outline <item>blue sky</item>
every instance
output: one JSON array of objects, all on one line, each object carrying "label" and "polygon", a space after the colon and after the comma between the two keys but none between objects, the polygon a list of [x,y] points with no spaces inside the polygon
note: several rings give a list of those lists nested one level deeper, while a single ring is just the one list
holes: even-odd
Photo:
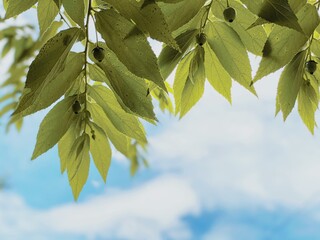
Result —
[{"label": "blue sky", "polygon": [[[233,106],[229,104],[208,85],[204,96],[196,107],[184,118],[180,120],[157,111],[160,121],[158,127],[146,125],[150,143],[148,154],[150,169],[141,169],[133,179],[129,174],[128,162],[115,152],[106,185],[102,181],[96,170],[91,168],[90,177],[77,203],[73,202],[72,194],[65,175],[60,174],[58,157],[56,147],[34,161],[30,161],[38,128],[45,111],[31,116],[26,119],[22,132],[18,133],[13,129],[6,135],[4,127],[0,127],[0,176],[6,177],[9,187],[0,193],[0,239],[52,239],[80,240],[85,239],[152,239],[259,240],[278,240],[283,239],[298,240],[320,239],[320,147],[319,130],[312,136],[301,122],[295,109],[285,124],[280,117],[274,118],[276,86],[279,73],[275,73],[257,83],[258,99],[234,83],[233,92]],[[251,58],[255,70],[260,59]]]}]

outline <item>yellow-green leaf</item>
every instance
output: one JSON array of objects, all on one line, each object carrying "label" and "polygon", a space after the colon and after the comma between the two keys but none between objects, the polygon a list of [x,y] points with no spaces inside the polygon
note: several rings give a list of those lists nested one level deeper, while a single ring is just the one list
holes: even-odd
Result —
[{"label": "yellow-green leaf", "polygon": [[70,159],[68,162],[68,167],[67,167],[69,183],[72,189],[73,195],[75,200],[77,200],[81,191],[87,180],[89,174],[90,160],[89,150],[90,148],[90,138],[88,134],[84,134],[79,137],[78,141],[75,142],[69,155]]},{"label": "yellow-green leaf", "polygon": [[305,61],[306,51],[302,51],[297,54],[293,59],[284,69],[281,75],[278,86],[278,91],[277,96],[281,111],[282,111],[284,120],[286,119],[292,110],[295,104],[296,99],[301,86],[304,81],[303,76],[304,71],[305,67]]},{"label": "yellow-green leaf", "polygon": [[72,110],[72,106],[74,102],[73,96],[68,98],[61,101],[52,108],[50,112],[46,115],[41,124],[38,132],[36,145],[32,157],[33,160],[50,149],[58,143],[58,142],[64,135],[69,128],[73,121],[75,121],[76,117]]},{"label": "yellow-green leaf", "polygon": [[76,23],[82,28],[84,28],[85,10],[84,0],[63,0],[62,3],[65,10],[72,20]]},{"label": "yellow-green leaf", "polygon": [[158,5],[154,1],[146,0],[138,2],[135,0],[120,1],[118,0],[104,0],[108,3],[114,7],[125,17],[130,20],[131,19],[137,24],[138,28],[144,32],[148,32],[152,38],[163,42],[176,49],[179,50],[179,47],[174,39],[171,34],[171,31],[165,19],[164,15]]},{"label": "yellow-green leaf", "polygon": [[36,1],[38,0],[8,0],[8,6],[6,12],[5,19],[7,19],[16,16],[29,9],[38,2]]},{"label": "yellow-green leaf", "polygon": [[107,137],[104,131],[97,125],[93,123],[91,124],[93,132],[91,134],[90,147],[90,151],[96,167],[104,181],[106,182],[106,180],[111,161],[111,150],[109,142]]},{"label": "yellow-green leaf", "polygon": [[254,94],[256,94],[255,90],[251,84],[252,80],[251,71],[251,67],[249,59],[248,54],[238,34],[229,26],[225,23],[217,21],[213,22],[209,21],[206,31],[208,36],[208,42],[210,46],[218,58],[220,62],[225,69],[231,77],[247,89]]},{"label": "yellow-green leaf", "polygon": [[59,9],[54,0],[38,0],[37,13],[39,26],[40,28],[40,35],[42,35],[50,26],[54,20],[57,15],[59,11]]},{"label": "yellow-green leaf", "polygon": [[133,23],[111,9],[106,11],[101,11],[95,14],[96,18],[96,25],[97,29],[101,34],[107,45],[117,56],[120,61],[133,73],[141,78],[145,78],[155,83],[160,87],[166,90],[165,84],[160,72],[156,57],[146,37]]},{"label": "yellow-green leaf", "polygon": [[205,54],[205,70],[207,78],[209,82],[214,88],[214,89],[227,99],[230,103],[232,102],[231,98],[231,94],[232,80],[231,78],[219,61],[217,57],[208,44],[204,44]]}]

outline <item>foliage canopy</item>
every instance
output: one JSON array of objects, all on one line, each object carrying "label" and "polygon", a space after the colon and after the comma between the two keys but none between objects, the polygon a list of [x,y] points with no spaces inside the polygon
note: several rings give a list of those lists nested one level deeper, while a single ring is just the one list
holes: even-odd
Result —
[{"label": "foliage canopy", "polygon": [[[206,81],[231,104],[231,83],[235,81],[256,96],[254,84],[267,75],[283,68],[277,89],[276,114],[282,112],[285,121],[297,102],[300,117],[313,135],[316,124],[314,112],[318,109],[320,72],[317,67],[320,55],[319,1],[309,0],[156,0],[3,0],[5,15],[2,21],[15,17],[32,8],[36,8],[39,28],[37,39],[32,33],[33,25],[19,26],[12,24],[1,29],[0,39],[5,42],[1,54],[3,59],[9,52],[14,52],[14,60],[8,71],[7,78],[0,86],[9,92],[0,98],[1,107],[0,116],[12,111],[8,127],[13,124],[20,129],[24,117],[54,105],[41,123],[32,159],[36,158],[58,144],[62,172],[67,172],[71,188],[76,200],[87,180],[91,158],[105,182],[110,164],[113,147],[131,161],[131,174],[135,173],[140,163],[147,164],[143,154],[148,142],[141,119],[156,125],[157,121],[153,108],[156,99],[163,111],[167,110],[181,117],[185,116],[203,95]],[[262,58],[257,73],[253,77],[248,52]],[[159,57],[152,50],[148,37],[164,43]],[[165,80],[175,71],[174,83],[171,87]],[[174,107],[171,101],[170,94],[174,96]]]}]

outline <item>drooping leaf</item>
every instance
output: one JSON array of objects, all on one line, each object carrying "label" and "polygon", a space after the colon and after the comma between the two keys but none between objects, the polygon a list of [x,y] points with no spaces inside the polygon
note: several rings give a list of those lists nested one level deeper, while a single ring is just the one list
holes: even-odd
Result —
[{"label": "drooping leaf", "polygon": [[88,103],[88,109],[90,112],[95,123],[101,127],[107,135],[110,140],[116,149],[121,153],[127,157],[128,147],[130,143],[130,139],[122,133],[118,131],[105,114],[103,110],[98,104],[94,103],[90,103],[89,105]]},{"label": "drooping leaf", "polygon": [[82,28],[84,28],[85,10],[84,0],[63,0],[62,3],[65,10],[72,20],[76,23]]},{"label": "drooping leaf", "polygon": [[[237,32],[243,43],[248,50],[256,55],[260,56],[262,55],[262,51],[264,47],[265,42],[267,39],[267,34],[262,26],[258,26],[253,29],[248,29],[253,22],[257,20],[257,16],[253,14],[246,8],[238,2],[233,0],[228,0],[229,4],[235,9],[237,14],[235,20],[228,25],[232,28]],[[221,1],[214,1],[211,8],[212,11],[215,16],[225,21],[224,19],[223,12],[226,8],[227,4],[226,0]]]},{"label": "drooping leaf", "polygon": [[127,112],[131,112],[137,115],[145,118],[151,120],[156,120],[155,115],[153,111],[153,106],[151,101],[151,97],[146,95],[147,93],[147,86],[144,80],[136,76],[127,70],[127,68],[121,63],[113,52],[109,50],[106,46],[101,44],[104,49],[105,57],[103,61],[99,62],[97,61],[90,55],[91,59],[95,61],[98,66],[103,70],[105,74],[108,79],[109,86],[116,94],[118,101],[121,105]]},{"label": "drooping leaf", "polygon": [[258,70],[254,78],[254,82],[286,65],[300,50],[306,42],[320,22],[318,14],[316,8],[311,5],[307,4],[298,12],[297,16],[300,24],[305,33],[303,34],[294,30],[277,26],[275,26],[269,36],[264,48],[264,53]]},{"label": "drooping leaf", "polygon": [[225,69],[231,77],[247,89],[254,94],[256,94],[255,90],[251,84],[252,80],[251,73],[251,67],[248,55],[246,50],[238,34],[230,27],[226,23],[216,21],[214,22],[209,21],[207,27],[206,32],[208,36],[208,43],[211,48],[218,58],[220,62]]},{"label": "drooping leaf", "polygon": [[8,6],[6,12],[5,19],[8,19],[12,17],[16,16],[29,9],[34,5],[36,4],[38,0],[22,0],[24,1],[18,0],[8,0]]},{"label": "drooping leaf", "polygon": [[[74,83],[76,79],[80,74],[82,70],[84,63],[84,53],[75,53],[71,52],[67,58],[66,64],[62,72],[52,79],[47,79],[34,91],[28,93],[22,97],[21,102],[28,104],[28,107],[21,111],[19,115],[24,116],[28,115],[43,109],[49,106],[56,101],[62,96],[66,93],[67,89]],[[23,102],[26,98],[28,102]],[[19,105],[19,107],[23,108],[23,105]]]},{"label": "drooping leaf", "polygon": [[181,105],[180,118],[181,118],[199,101],[202,96],[204,92],[204,87],[206,75],[205,76],[204,57],[205,59],[204,51],[203,47],[199,46],[194,50],[195,52],[193,58],[190,63],[189,74],[181,95]]},{"label": "drooping leaf", "polygon": [[109,142],[107,137],[104,131],[97,125],[93,123],[91,124],[93,132],[91,134],[90,147],[90,151],[95,165],[104,181],[106,182],[106,180],[111,161],[111,150]]},{"label": "drooping leaf", "polygon": [[97,29],[101,34],[107,45],[117,56],[122,63],[133,73],[138,76],[152,81],[165,90],[166,90],[162,76],[161,76],[159,67],[157,63],[157,59],[150,46],[144,34],[131,22],[119,14],[112,10],[106,10],[95,14],[96,18],[96,25]]},{"label": "drooping leaf", "polygon": [[142,142],[146,142],[145,132],[143,130],[142,126],[136,117],[124,111],[119,104],[113,94],[112,91],[103,86],[92,86],[94,87],[89,87],[88,92],[91,97],[101,106],[104,112],[109,119],[112,123],[117,129],[117,130],[130,137]]},{"label": "drooping leaf", "polygon": [[232,80],[231,78],[219,61],[217,57],[208,44],[204,44],[205,56],[205,70],[207,78],[209,82],[214,88],[214,89],[227,99],[230,103],[232,102],[231,98],[231,94]]},{"label": "drooping leaf", "polygon": [[183,33],[177,37],[175,39],[181,50],[181,51],[174,49],[169,46],[165,46],[162,50],[159,56],[158,60],[161,72],[162,75],[164,79],[167,79],[168,77],[174,69],[181,59],[185,53],[195,41],[196,34],[198,33],[198,29],[192,29]]},{"label": "drooping leaf", "polygon": [[179,50],[179,47],[176,42],[172,37],[171,32],[163,14],[161,10],[155,1],[146,0],[138,2],[135,0],[120,1],[118,0],[106,0],[104,1],[110,4],[114,7],[125,17],[130,20],[131,19],[137,24],[138,28],[144,32],[148,32],[150,35],[150,37],[165,43],[177,50]]},{"label": "drooping leaf", "polygon": [[64,172],[67,168],[67,164],[70,160],[69,158],[70,152],[75,141],[79,136],[81,132],[81,118],[76,118],[76,120],[72,122],[69,128],[63,137],[59,140],[58,145],[58,150],[60,161],[60,169],[61,173],[65,173]]},{"label": "drooping leaf", "polygon": [[297,54],[292,60],[284,69],[279,80],[277,96],[281,111],[282,111],[284,121],[288,116],[294,107],[297,97],[298,93],[302,84],[305,80],[303,79],[303,75],[305,67],[305,61],[306,51],[302,51]]},{"label": "drooping leaf", "polygon": [[255,14],[264,19],[270,22],[278,24],[278,25],[287,27],[303,33],[303,29],[299,26],[298,20],[296,16],[292,10],[288,2],[288,0],[257,0],[253,1],[249,0],[242,0],[242,1],[248,8],[251,11]]},{"label": "drooping leaf", "polygon": [[59,9],[54,0],[38,0],[37,13],[39,26],[40,28],[40,35],[42,35],[50,26],[54,20],[57,15],[59,11]]},{"label": "drooping leaf", "polygon": [[318,102],[319,102],[318,97],[315,91],[311,85],[311,84],[306,81],[301,85],[300,90],[298,96],[298,111],[300,116],[304,123],[312,134],[314,134],[314,129],[316,125],[315,118],[315,111],[317,110]]},{"label": "drooping leaf", "polygon": [[[199,11],[206,1],[204,0],[196,0],[198,1],[190,0],[183,0],[185,1],[180,1],[174,4],[170,3],[159,4],[163,12],[171,30],[171,31],[175,31],[176,30],[190,21]],[[177,13],[179,13],[179,17],[177,17]]]},{"label": "drooping leaf", "polygon": [[181,109],[181,101],[183,90],[188,79],[190,66],[191,60],[192,60],[194,55],[194,51],[193,51],[191,52],[190,52],[182,59],[177,68],[173,86],[175,103],[175,114],[177,114]]},{"label": "drooping leaf", "polygon": [[70,160],[68,161],[68,165],[67,167],[69,183],[72,189],[73,195],[75,200],[77,200],[81,191],[87,180],[89,174],[90,160],[89,150],[90,148],[90,138],[88,134],[84,134],[80,136],[73,146],[73,151],[70,152],[69,156]]},{"label": "drooping leaf", "polygon": [[72,106],[74,102],[74,98],[72,96],[61,101],[53,107],[51,111],[47,114],[41,123],[40,127],[38,132],[36,145],[31,159],[36,159],[36,158],[50,149],[58,143],[58,142],[64,135],[69,128],[73,121],[75,121],[76,117],[72,110]]}]

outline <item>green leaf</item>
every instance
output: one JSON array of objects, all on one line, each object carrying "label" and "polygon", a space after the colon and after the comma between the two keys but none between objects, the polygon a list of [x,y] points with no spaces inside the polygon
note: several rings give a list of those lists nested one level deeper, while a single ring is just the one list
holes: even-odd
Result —
[{"label": "green leaf", "polygon": [[104,131],[97,125],[93,123],[91,125],[93,131],[90,142],[90,151],[95,164],[101,176],[106,183],[106,180],[111,161],[111,150],[109,142],[107,137]]},{"label": "green leaf", "polygon": [[81,191],[87,180],[89,174],[90,160],[89,150],[90,148],[90,138],[88,134],[84,134],[79,137],[72,147],[73,151],[70,152],[69,156],[70,160],[68,162],[68,168],[67,166],[68,173],[68,177],[70,185],[72,189],[73,195],[75,200],[77,200]]},{"label": "green leaf", "polygon": [[305,61],[306,51],[302,51],[297,54],[293,59],[284,69],[281,75],[278,86],[277,98],[280,105],[280,108],[283,114],[283,118],[285,121],[292,110],[295,104],[296,99],[301,86],[304,81],[303,77],[305,66]]},{"label": "green leaf", "polygon": [[199,101],[202,96],[204,92],[204,87],[206,75],[205,76],[204,57],[204,51],[203,47],[199,46],[195,49],[195,52],[193,58],[190,63],[189,74],[181,95],[181,105],[180,118],[181,118]]},{"label": "green leaf", "polygon": [[[70,83],[64,81],[67,79],[64,76],[58,75],[64,70],[67,57],[74,43],[77,39],[81,31],[79,28],[72,28],[67,30],[63,30],[45,44],[40,51],[38,55],[29,67],[24,93],[14,114],[22,113],[20,112],[25,111],[21,114],[24,116],[46,107],[58,99],[63,94]],[[73,63],[71,69],[66,71],[70,77],[78,74],[79,66],[83,63],[81,59]],[[43,99],[43,103],[39,97],[43,90],[45,94],[51,91],[58,91],[50,93],[50,97],[46,96],[47,99]],[[60,87],[54,90],[51,87]],[[55,80],[58,76],[59,80]],[[33,106],[36,102],[37,106]],[[72,81],[73,79],[69,79],[67,80]]]},{"label": "green leaf", "polygon": [[159,56],[158,60],[162,76],[166,79],[167,79],[181,59],[185,53],[195,42],[195,38],[199,30],[195,29],[194,29],[186,31],[177,37],[175,39],[181,50],[182,51],[178,51],[166,45],[162,50]]},{"label": "green leaf", "polygon": [[119,104],[113,94],[112,91],[103,86],[92,86],[94,87],[89,87],[88,92],[89,96],[93,98],[102,108],[104,112],[109,119],[112,123],[117,129],[117,130],[130,137],[142,142],[147,142],[144,131],[142,126],[136,117],[124,111]]},{"label": "green leaf", "polygon": [[8,0],[8,6],[6,12],[5,19],[8,19],[12,17],[16,16],[29,9],[38,2],[36,1],[38,0],[22,0],[24,1],[18,0]]},{"label": "green leaf", "polygon": [[254,82],[271,73],[279,69],[289,63],[293,57],[297,54],[307,41],[319,23],[319,17],[316,8],[313,6],[308,4],[299,11],[297,15],[301,26],[306,34],[306,35],[291,29],[285,28],[279,26],[275,26],[269,36],[264,48],[264,52],[263,57],[258,70],[254,78]]},{"label": "green leaf", "polygon": [[[115,92],[119,103],[124,107],[126,111],[134,113],[139,116],[146,118],[150,120],[156,120],[155,115],[153,111],[153,107],[150,96],[147,96],[147,86],[145,81],[129,72],[125,66],[121,63],[113,52],[109,50],[106,46],[101,44],[102,47],[104,47],[105,59],[101,62],[95,62],[104,72],[109,81],[106,84],[110,83],[109,87]],[[90,57],[93,61],[94,59],[91,53]]]},{"label": "green leaf", "polygon": [[294,11],[292,12],[296,12],[294,13],[298,12],[305,4],[306,6],[307,0],[289,0],[288,2],[290,6],[290,8]]},{"label": "green leaf", "polygon": [[76,119],[76,115],[72,112],[72,106],[74,102],[74,97],[70,97],[63,100],[54,106],[51,110],[45,117],[41,123],[40,127],[38,132],[36,145],[32,156],[32,160],[35,159],[42,154],[46,152],[58,143],[58,142],[64,135],[72,123]]},{"label": "green leaf", "polygon": [[114,7],[125,17],[130,20],[131,18],[135,22],[139,29],[150,34],[150,37],[165,43],[174,48],[178,50],[180,49],[176,42],[171,35],[171,31],[159,6],[152,0],[147,0],[138,2],[135,0],[120,1],[118,0],[104,0],[110,4]]},{"label": "green leaf", "polygon": [[81,131],[81,118],[77,118],[76,120],[72,122],[69,128],[63,137],[59,140],[58,145],[58,150],[60,161],[60,167],[61,173],[65,173],[64,172],[67,168],[68,161],[70,160],[69,157],[70,151],[76,139],[78,138]]},{"label": "green leaf", "polygon": [[298,22],[298,20],[296,16],[292,10],[288,2],[288,0],[257,0],[253,1],[249,0],[242,0],[242,1],[248,8],[251,11],[255,14],[264,19],[270,22],[293,29],[300,32],[303,32]]},{"label": "green leaf", "polygon": [[107,45],[117,56],[122,63],[133,73],[138,76],[152,81],[165,90],[166,88],[157,63],[157,59],[150,46],[150,45],[145,36],[134,24],[111,9],[106,11],[101,11],[95,14],[96,18],[96,25],[97,29],[101,34]]},{"label": "green leaf", "polygon": [[116,149],[124,155],[127,156],[128,151],[128,147],[130,144],[130,139],[122,133],[115,128],[115,127],[107,117],[104,112],[103,110],[98,104],[94,103],[90,103],[89,105],[88,103],[88,109],[95,123],[101,127],[104,131]]},{"label": "green leaf", "polygon": [[59,11],[59,9],[54,1],[55,0],[38,0],[37,13],[39,26],[40,28],[40,35],[42,35],[50,26],[54,20],[57,15]]},{"label": "green leaf", "polygon": [[82,28],[84,28],[85,10],[84,0],[63,0],[62,3],[65,10],[72,20],[76,23]]},{"label": "green leaf", "polygon": [[219,61],[219,60],[208,44],[204,44],[205,54],[205,70],[207,78],[209,82],[214,88],[214,89],[227,99],[230,103],[232,102],[231,95],[232,79],[223,67]]},{"label": "green leaf", "polygon": [[194,55],[194,51],[192,51],[187,54],[181,61],[178,66],[176,72],[173,86],[175,103],[175,114],[177,114],[181,109],[181,99],[184,87],[185,87],[186,82],[188,79],[190,66],[191,60],[192,60]]},{"label": "green leaf", "polygon": [[311,85],[306,80],[302,85],[299,92],[298,97],[298,111],[300,116],[304,123],[312,134],[314,134],[314,127],[316,126],[315,117],[315,111],[317,110],[318,102],[318,97],[315,91]]},{"label": "green leaf", "polygon": [[[248,50],[256,55],[261,56],[264,45],[267,39],[267,34],[262,26],[258,26],[253,29],[247,29],[253,24],[251,23],[257,20],[257,16],[253,14],[246,8],[241,4],[233,0],[229,0],[229,4],[235,9],[237,14],[236,19],[231,23],[227,24],[236,31],[241,39],[243,43]],[[219,18],[225,21],[224,19],[223,12],[227,4],[226,0],[221,1],[214,1],[211,9],[214,15]]]},{"label": "green leaf", "polygon": [[225,69],[234,80],[235,80],[251,92],[256,95],[255,89],[251,85],[252,80],[251,73],[251,67],[248,55],[246,50],[238,34],[230,27],[226,24],[222,22],[217,21],[213,22],[209,21],[206,30],[208,37],[208,43],[218,58],[220,62]]},{"label": "green leaf", "polygon": [[[205,4],[206,0],[196,0],[198,1],[190,0],[185,0],[174,4],[170,3],[159,4],[159,5],[163,12],[171,30],[172,31],[176,30],[182,26],[186,24],[200,11],[201,7]],[[176,17],[178,13],[179,17]]]},{"label": "green leaf", "polygon": [[[27,94],[22,96],[21,102],[16,112],[23,108],[19,113],[20,116],[25,116],[31,114],[48,107],[66,93],[67,89],[74,83],[76,79],[80,74],[82,70],[84,63],[84,53],[76,53],[70,52],[65,65],[64,70],[52,79],[47,79],[37,88],[33,91],[27,93]],[[28,105],[25,109],[23,103]]]}]

